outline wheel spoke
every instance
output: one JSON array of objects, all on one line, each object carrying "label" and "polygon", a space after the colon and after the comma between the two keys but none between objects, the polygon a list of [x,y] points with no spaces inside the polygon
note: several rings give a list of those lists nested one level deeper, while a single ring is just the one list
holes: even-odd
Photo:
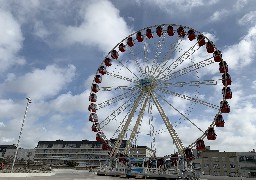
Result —
[{"label": "wheel spoke", "polygon": [[194,81],[190,81],[174,82],[167,82],[170,80],[165,80],[167,81],[158,82],[159,84],[159,86],[157,87],[162,88],[177,87],[181,87],[196,86],[196,87],[200,86],[200,87],[204,85],[217,85],[218,83],[218,81],[216,80],[210,80]]},{"label": "wheel spoke", "polygon": [[170,45],[170,47],[169,51],[166,52],[161,61],[159,61],[156,65],[156,67],[154,71],[153,76],[157,78],[157,76],[158,78],[160,74],[156,75],[156,73],[160,73],[161,70],[159,69],[163,69],[169,61],[169,60],[182,41],[182,39],[178,37],[176,41]]},{"label": "wheel spoke", "polygon": [[[160,71],[156,77],[160,77],[159,76],[169,74],[180,65],[188,58],[197,51],[200,47],[197,49],[193,49],[196,47],[197,43],[196,43],[186,51],[179,57],[168,66],[162,71]],[[162,79],[161,77],[160,79]]]},{"label": "wheel spoke", "polygon": [[134,60],[136,64],[139,69],[139,71],[142,75],[143,74],[143,70],[139,62],[138,63],[138,58],[136,57],[134,52],[132,48],[129,48],[129,50],[130,52],[128,53],[132,54]]},{"label": "wheel spoke", "polygon": [[153,64],[150,70],[150,74],[153,75],[155,71],[155,65],[156,65],[161,53],[163,43],[165,42],[166,32],[163,32],[163,35],[160,37],[158,42],[157,45],[154,58],[153,60]]},{"label": "wheel spoke", "polygon": [[126,66],[120,61],[116,61],[120,64],[121,64],[121,66],[125,68],[138,79],[140,78]]},{"label": "wheel spoke", "polygon": [[127,154],[130,149],[131,142],[133,141],[135,137],[138,132],[139,127],[141,123],[145,110],[149,97],[148,99],[148,94],[146,98],[147,99],[145,99],[142,107],[139,113],[138,117],[134,126],[131,133],[129,140],[127,142],[126,147],[124,151],[124,154]]},{"label": "wheel spoke", "polygon": [[122,100],[131,96],[134,96],[136,92],[137,88],[135,86],[133,89],[129,90],[129,91],[124,93],[112,98],[98,104],[98,109],[100,109],[113,104],[117,103],[117,102]]},{"label": "wheel spoke", "polygon": [[208,58],[204,60],[189,66],[179,70],[167,75],[162,75],[164,76],[158,79],[171,80],[184,75],[197,70],[201,68],[205,67],[215,62],[213,59],[213,57],[209,57],[211,58]]},{"label": "wheel spoke", "polygon": [[122,128],[121,132],[120,132],[113,148],[112,149],[110,156],[113,157],[115,157],[120,146],[122,141],[123,140],[126,133],[133,117],[135,112],[139,105],[139,103],[142,97],[143,97],[143,93],[141,93],[136,100],[130,113],[128,116],[128,117],[123,127]]},{"label": "wheel spoke", "polygon": [[135,98],[135,96],[133,96],[131,97],[125,102],[115,110],[105,119],[101,122],[100,121],[100,125],[103,129],[104,127],[104,126],[108,125],[110,121],[111,121],[117,117],[119,115],[130,106],[133,104],[131,104],[132,102]]},{"label": "wheel spoke", "polygon": [[113,77],[123,80],[125,80],[129,82],[134,82],[134,80],[120,75],[118,74],[116,74],[112,72],[107,72],[106,74]]},{"label": "wheel spoke", "polygon": [[158,90],[164,93],[170,94],[181,98],[187,100],[197,103],[204,105],[211,108],[219,110],[220,107],[219,106],[205,101],[195,98],[192,97],[187,95],[174,92],[167,89],[162,88],[158,88]]},{"label": "wheel spoke", "polygon": [[199,130],[204,133],[201,128],[200,128],[187,117],[176,108],[165,99],[167,98],[164,98],[160,95],[156,93],[156,95],[157,95],[170,106],[182,116],[193,125]]},{"label": "wheel spoke", "polygon": [[180,154],[183,154],[183,150],[185,149],[179,137],[178,136],[178,135],[171,124],[168,118],[164,112],[164,111],[156,97],[153,92],[151,92],[151,96],[157,108],[159,113],[163,120],[167,129],[173,140],[175,145],[176,145],[176,147]]}]

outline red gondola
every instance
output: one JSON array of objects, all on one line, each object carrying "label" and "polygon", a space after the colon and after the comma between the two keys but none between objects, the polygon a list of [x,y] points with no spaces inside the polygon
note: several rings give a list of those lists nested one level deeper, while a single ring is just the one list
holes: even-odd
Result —
[{"label": "red gondola", "polygon": [[103,143],[102,146],[102,150],[111,150],[111,148],[107,143]]},{"label": "red gondola", "polygon": [[231,82],[231,76],[227,73],[226,73],[222,75],[222,82],[224,86],[229,85],[231,85],[232,80]]},{"label": "red gondola", "polygon": [[228,66],[226,62],[227,61],[223,61],[219,63],[219,72],[222,73],[228,72]]},{"label": "red gondola", "polygon": [[111,56],[113,59],[117,59],[118,57],[119,56],[117,51],[116,50],[112,50],[111,55]]},{"label": "red gondola", "polygon": [[232,92],[230,87],[227,87],[226,90],[226,94],[225,91],[225,87],[223,87],[222,92],[224,98],[227,99],[231,99],[232,97]]},{"label": "red gondola", "polygon": [[143,40],[143,36],[140,31],[138,33],[137,31],[136,38],[138,41],[138,42],[142,42]]},{"label": "red gondola", "polygon": [[197,140],[196,145],[196,149],[199,151],[205,151],[206,148],[205,147],[204,141],[202,139],[198,139],[200,140]]},{"label": "red gondola", "polygon": [[97,93],[99,90],[99,86],[96,84],[92,84],[91,89],[92,92]]},{"label": "red gondola", "polygon": [[99,124],[98,123],[94,123],[92,126],[92,131],[94,132],[98,132]]},{"label": "red gondola", "polygon": [[215,131],[213,127],[210,127],[208,130],[207,135],[207,139],[210,140],[215,140],[217,135],[216,136]]},{"label": "red gondola", "polygon": [[88,106],[88,110],[91,112],[94,112],[95,113],[97,109],[97,105],[93,103],[92,103]]},{"label": "red gondola", "polygon": [[181,25],[177,30],[179,37],[185,37],[185,35],[186,35],[183,27]]},{"label": "red gondola", "polygon": [[213,55],[215,63],[216,62],[221,62],[222,60],[222,56],[221,51],[217,50],[215,51],[214,51]]},{"label": "red gondola", "polygon": [[106,74],[107,71],[105,67],[104,66],[100,66],[98,70],[99,73],[103,75]]},{"label": "red gondola", "polygon": [[95,82],[99,84],[100,83],[102,82],[102,78],[101,75],[96,75],[94,79]]},{"label": "red gondola", "polygon": [[149,27],[146,31],[146,35],[149,39],[152,38],[153,38],[153,36],[152,32],[150,28]]},{"label": "red gondola", "polygon": [[111,66],[112,65],[111,61],[113,61],[109,58],[105,58],[104,62],[106,66]]},{"label": "red gondola", "polygon": [[188,32],[188,37],[190,41],[194,40],[196,37],[195,33],[193,29],[190,29]]},{"label": "red gondola", "polygon": [[89,101],[94,102],[98,101],[97,100],[97,95],[93,93],[91,93],[89,97]]},{"label": "red gondola", "polygon": [[127,45],[130,47],[134,46],[133,40],[132,37],[129,37],[127,40]]},{"label": "red gondola", "polygon": [[101,142],[105,142],[104,139],[103,140],[101,133],[102,135],[102,132],[98,132],[97,134],[96,132],[96,141]]},{"label": "red gondola", "polygon": [[119,51],[124,52],[125,52],[125,46],[122,42],[120,45],[119,43]]},{"label": "red gondola", "polygon": [[213,42],[208,41],[206,44],[206,48],[208,53],[213,53],[214,51],[214,47],[212,43]]},{"label": "red gondola", "polygon": [[205,38],[201,33],[199,36],[198,34],[197,40],[200,47],[204,45],[205,45]]},{"label": "red gondola", "polygon": [[163,27],[159,26],[156,28],[156,32],[159,37],[163,36],[162,35],[162,28]]},{"label": "red gondola", "polygon": [[174,31],[172,26],[169,25],[167,28],[167,32],[169,36],[173,36],[174,35]]},{"label": "red gondola", "polygon": [[194,157],[191,149],[190,148],[186,148],[185,151],[185,157],[187,161],[190,161],[194,159]]},{"label": "red gondola", "polygon": [[216,115],[215,119],[215,123],[216,127],[224,127],[224,123],[225,123],[222,115],[218,114],[220,115]]},{"label": "red gondola", "polygon": [[221,101],[220,104],[221,112],[224,113],[229,113],[230,111],[230,107],[227,101]]},{"label": "red gondola", "polygon": [[94,122],[98,122],[98,117],[96,113],[91,113],[89,117],[89,121]]}]

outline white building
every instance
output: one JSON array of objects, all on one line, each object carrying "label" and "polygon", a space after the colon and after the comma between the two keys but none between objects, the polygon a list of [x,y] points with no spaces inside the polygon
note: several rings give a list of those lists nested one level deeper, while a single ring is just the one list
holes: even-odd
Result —
[{"label": "white building", "polygon": [[[97,141],[81,140],[83,141],[69,141],[58,140],[54,141],[39,141],[37,146],[35,149],[35,153],[34,162],[41,162],[47,164],[61,166],[71,162],[71,163],[76,163],[80,165],[85,167],[100,166],[100,164],[105,164],[109,158],[109,151],[105,150],[102,150],[102,143]],[[154,152],[146,146],[137,146],[136,148],[132,148],[130,152],[131,152],[130,156],[142,157],[151,156]],[[120,147],[125,148],[127,140],[123,140]]]}]

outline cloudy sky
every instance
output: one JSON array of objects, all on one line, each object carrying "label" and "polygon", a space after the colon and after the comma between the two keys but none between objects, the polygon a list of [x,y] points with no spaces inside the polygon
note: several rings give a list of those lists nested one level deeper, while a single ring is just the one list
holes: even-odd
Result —
[{"label": "cloudy sky", "polygon": [[[191,27],[206,35],[223,54],[223,59],[229,64],[229,72],[232,77],[232,86],[233,97],[229,102],[232,112],[223,115],[226,122],[224,128],[216,129],[217,139],[213,142],[205,141],[206,145],[210,145],[212,149],[218,149],[222,151],[249,151],[256,147],[256,121],[255,117],[256,109],[256,78],[255,74],[256,23],[256,5],[254,0],[210,0],[206,1],[202,0],[126,0],[122,1],[116,0],[83,1],[79,0],[0,0],[0,80],[0,144],[16,144],[18,137],[26,105],[26,97],[31,97],[32,101],[29,107],[20,145],[24,148],[35,148],[39,140],[80,140],[84,139],[95,140],[95,134],[91,130],[91,124],[88,120],[89,113],[88,108],[89,103],[88,99],[95,73],[109,51],[130,34],[146,27],[159,24],[177,24]],[[189,145],[197,139],[202,133],[190,123],[177,115],[177,111],[172,109],[164,99],[188,116],[196,124],[205,131],[213,119],[216,110],[196,104],[194,105],[178,97],[162,93],[159,98],[169,118],[178,118],[171,123],[184,124],[177,126],[177,131],[185,145]],[[142,123],[140,129],[141,133],[150,131],[148,120],[150,116],[154,116],[155,131],[161,132],[156,136],[155,146],[159,147],[159,154],[168,154],[174,150],[172,140],[158,114],[156,108],[152,108],[152,113],[145,114],[143,119],[147,123]],[[210,103],[220,105],[222,85],[218,81],[218,85],[210,86],[200,86],[197,96]],[[202,80],[209,79],[217,79],[222,76],[218,73],[218,66],[208,66],[198,72]],[[123,99],[111,106],[107,106],[99,110],[100,117],[107,116],[116,108],[121,107]],[[121,91],[108,91],[98,94],[98,100],[102,102],[117,96]],[[144,56],[143,47],[148,44],[146,49],[150,52],[156,51],[157,42],[148,42],[141,48],[141,52],[134,52],[134,56],[139,55]],[[106,126],[104,134],[111,134],[118,126],[117,121],[113,119],[113,123]],[[103,78],[103,86],[117,86],[112,79]],[[205,59],[204,51],[200,49],[196,51],[194,59]],[[135,73],[139,71],[135,63],[128,63],[124,65]],[[150,145],[150,138],[141,138],[140,145]],[[188,87],[179,91],[192,95],[193,87]],[[128,73],[111,69],[111,72],[129,77]],[[181,51],[193,45],[188,44],[180,45]],[[175,82],[191,81],[197,79],[179,79]],[[167,52],[166,44],[162,44],[162,50]],[[126,114],[125,110],[120,116],[120,120]],[[129,52],[127,58],[123,57],[126,61],[130,61]],[[123,81],[120,85],[130,86]],[[176,87],[168,89],[175,91]],[[137,61],[141,63],[141,58]]]}]

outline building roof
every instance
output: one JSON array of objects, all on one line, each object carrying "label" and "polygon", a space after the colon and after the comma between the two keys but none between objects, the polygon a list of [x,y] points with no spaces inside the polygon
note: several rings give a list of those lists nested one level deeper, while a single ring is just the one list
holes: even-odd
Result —
[{"label": "building roof", "polygon": [[16,149],[16,146],[14,145],[0,145],[0,152],[1,152],[5,149]]}]

